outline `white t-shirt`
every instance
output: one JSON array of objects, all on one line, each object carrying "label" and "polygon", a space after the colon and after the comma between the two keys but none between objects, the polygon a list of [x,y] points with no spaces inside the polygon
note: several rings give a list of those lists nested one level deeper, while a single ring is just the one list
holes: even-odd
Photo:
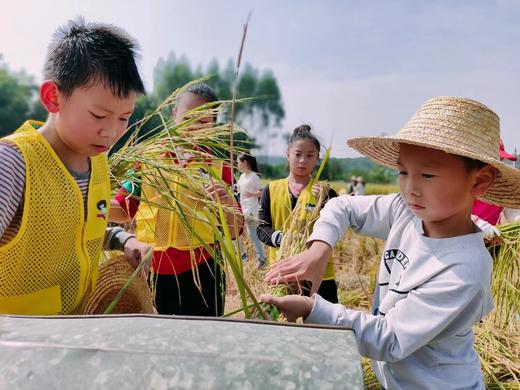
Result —
[{"label": "white t-shirt", "polygon": [[492,260],[484,245],[482,232],[475,226],[475,233],[457,237],[437,239],[425,236],[421,221],[409,209],[400,195],[352,197],[342,196],[331,199],[323,209],[308,241],[324,241],[333,247],[348,227],[361,234],[386,239],[373,302],[373,315],[328,302],[317,295],[314,306],[306,322],[344,326],[354,330],[360,353],[372,359],[373,368],[382,385],[389,389],[415,389],[422,388],[437,389],[484,388],[479,359],[473,348],[474,338],[472,327],[493,309],[490,287]]},{"label": "white t-shirt", "polygon": [[246,215],[251,215],[257,218],[259,209],[259,198],[255,197],[245,198],[245,194],[249,192],[257,192],[263,188],[261,180],[259,176],[254,172],[242,173],[237,184],[239,195],[240,193],[240,201],[242,212]]}]

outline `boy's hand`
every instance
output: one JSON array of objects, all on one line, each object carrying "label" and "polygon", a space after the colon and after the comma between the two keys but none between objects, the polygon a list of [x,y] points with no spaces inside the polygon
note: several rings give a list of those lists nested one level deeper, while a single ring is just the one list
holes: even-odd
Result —
[{"label": "boy's hand", "polygon": [[314,241],[310,248],[298,254],[278,262],[273,265],[271,269],[266,275],[264,280],[270,284],[288,283],[292,282],[311,281],[311,295],[317,291],[320,285],[328,263],[332,250],[330,246],[324,242],[320,241]]},{"label": "boy's hand", "polygon": [[[134,268],[137,268],[140,263],[145,256],[148,252],[154,249],[149,245],[144,243],[138,240],[134,237],[130,237],[125,243],[124,248],[124,254]],[[148,263],[143,265],[143,269],[142,276],[146,279],[148,275],[150,267],[149,261]]]},{"label": "boy's hand", "polygon": [[314,303],[314,297],[309,297],[297,295],[289,295],[282,297],[278,297],[266,294],[260,295],[260,300],[265,303],[277,306],[289,322],[295,322],[297,318],[303,317],[304,319],[311,313]]}]

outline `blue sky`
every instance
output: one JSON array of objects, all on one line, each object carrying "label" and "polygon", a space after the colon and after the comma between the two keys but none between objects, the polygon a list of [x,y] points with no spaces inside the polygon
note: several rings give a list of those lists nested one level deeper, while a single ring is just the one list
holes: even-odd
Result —
[{"label": "blue sky", "polygon": [[[272,69],[279,82],[286,112],[283,128],[288,131],[302,123],[310,123],[324,143],[333,142],[333,157],[357,156],[344,143],[351,136],[390,134],[396,132],[426,99],[440,95],[459,95],[481,100],[500,115],[503,135],[507,150],[520,149],[520,2],[516,1],[290,1],[133,1],[21,1],[3,3],[0,18],[0,51],[12,70],[24,69],[39,81],[46,48],[55,27],[78,14],[92,20],[113,23],[124,28],[140,42],[142,49],[141,67],[147,87],[151,88],[153,67],[160,57],[167,57],[172,49],[177,56],[186,55],[193,63],[206,65],[215,57],[223,65],[237,54],[243,23],[250,9],[252,13],[243,59],[261,69]],[[279,140],[268,147],[271,154],[283,154],[285,146]]]}]

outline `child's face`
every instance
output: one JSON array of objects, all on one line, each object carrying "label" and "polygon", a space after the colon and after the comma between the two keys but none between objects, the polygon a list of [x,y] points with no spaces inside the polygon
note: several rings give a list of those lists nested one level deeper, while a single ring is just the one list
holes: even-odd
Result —
[{"label": "child's face", "polygon": [[107,151],[121,136],[127,128],[128,120],[134,109],[136,94],[132,90],[126,98],[120,98],[114,95],[110,89],[99,82],[90,87],[81,87],[74,89],[71,95],[67,98],[58,91],[58,109],[55,122],[56,131],[62,142],[71,150],[78,154],[86,156],[93,156]]},{"label": "child's face", "polygon": [[298,140],[293,142],[289,147],[287,153],[287,157],[289,164],[290,172],[296,176],[307,176],[311,174],[317,163],[318,159],[318,151],[315,144],[310,140]]},{"label": "child's face", "polygon": [[468,226],[472,206],[474,199],[474,189],[476,182],[477,170],[470,172],[468,171],[462,158],[438,150],[406,144],[400,144],[399,163],[400,177],[399,181],[400,191],[412,212],[423,221],[424,230],[427,235],[441,236],[450,236],[450,232],[457,232],[460,227]]},{"label": "child's face", "polygon": [[[188,112],[198,107],[208,103],[207,100],[193,93],[187,92],[180,96],[176,106],[173,111],[174,120],[175,124],[179,124],[185,120],[184,116]],[[201,118],[200,123],[204,125],[212,125],[216,122],[215,117],[211,116],[209,117]]]}]

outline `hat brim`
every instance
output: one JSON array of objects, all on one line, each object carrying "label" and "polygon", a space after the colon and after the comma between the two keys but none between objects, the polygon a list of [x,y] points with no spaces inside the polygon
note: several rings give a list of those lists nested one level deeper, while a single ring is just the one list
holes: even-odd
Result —
[{"label": "hat brim", "polygon": [[[129,263],[125,256],[118,256],[100,264],[99,275],[94,292],[90,295],[83,311],[84,314],[103,314],[110,304],[132,275],[133,269]],[[125,292],[112,312],[112,314],[125,314],[138,313],[157,314],[152,303],[152,296],[149,287],[144,279],[138,276],[132,282]]]},{"label": "hat brim", "polygon": [[356,137],[347,141],[347,144],[358,152],[379,164],[392,169],[398,169],[399,149],[399,144],[404,143],[443,151],[452,154],[466,157],[484,162],[496,168],[498,172],[497,176],[493,184],[486,194],[479,198],[487,202],[504,207],[515,208],[520,208],[520,171],[515,168],[503,163],[497,158],[495,159],[484,156],[480,156],[463,149],[444,144],[437,144],[429,142],[424,142],[397,137]]}]

